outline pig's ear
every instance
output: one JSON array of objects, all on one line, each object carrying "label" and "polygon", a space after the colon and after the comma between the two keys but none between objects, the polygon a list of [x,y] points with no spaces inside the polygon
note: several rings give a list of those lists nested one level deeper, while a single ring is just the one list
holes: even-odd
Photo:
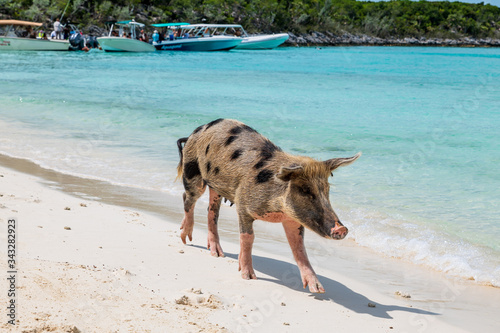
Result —
[{"label": "pig's ear", "polygon": [[346,166],[352,163],[361,156],[361,151],[354,156],[347,158],[336,158],[328,160],[323,162],[324,163],[330,168],[330,171],[332,171],[339,167],[344,166]]},{"label": "pig's ear", "polygon": [[299,165],[293,165],[291,166],[285,167],[281,167],[279,173],[275,176],[278,178],[284,181],[289,181],[293,178],[302,173],[303,169],[303,167]]}]

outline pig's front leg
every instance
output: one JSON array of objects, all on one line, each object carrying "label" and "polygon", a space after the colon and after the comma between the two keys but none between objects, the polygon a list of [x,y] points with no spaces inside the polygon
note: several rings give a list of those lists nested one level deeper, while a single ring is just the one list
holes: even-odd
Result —
[{"label": "pig's front leg", "polygon": [[257,279],[256,275],[253,269],[252,258],[252,248],[254,239],[253,224],[254,219],[250,216],[243,213],[239,213],[240,240],[239,268],[239,270],[243,279]]},{"label": "pig's front leg", "polygon": [[[184,185],[186,190],[183,195],[184,209],[185,214],[180,227],[182,231],[180,236],[183,243],[186,244],[186,238],[187,236],[191,242],[192,240],[192,235],[194,227],[194,210],[196,202],[198,199],[204,192],[206,188],[206,185],[202,185],[201,181],[201,177],[198,177],[200,182],[201,187],[197,187],[196,181],[198,180],[196,178],[190,182],[184,178],[183,179]],[[197,190],[188,190],[195,188]]]},{"label": "pig's front leg", "polygon": [[192,240],[192,236],[194,225],[194,211],[195,203],[188,202],[187,197],[186,199],[186,195],[184,192],[183,197],[185,210],[185,214],[183,219],[181,225],[180,229],[182,230],[180,236],[183,243],[186,244],[186,238],[187,236],[191,242]]},{"label": "pig's front leg", "polygon": [[207,248],[211,250],[211,255],[215,257],[224,257],[224,254],[220,245],[219,241],[219,237],[218,233],[217,224],[221,202],[221,196],[217,192],[210,188],[209,189],[209,196],[208,221],[208,233]]},{"label": "pig's front leg", "polygon": [[325,291],[318,279],[309,261],[304,244],[303,233],[304,235],[304,227],[296,221],[287,221],[282,223],[289,243],[301,274],[301,278],[303,283],[303,287],[309,286],[309,291],[313,293],[324,293]]}]

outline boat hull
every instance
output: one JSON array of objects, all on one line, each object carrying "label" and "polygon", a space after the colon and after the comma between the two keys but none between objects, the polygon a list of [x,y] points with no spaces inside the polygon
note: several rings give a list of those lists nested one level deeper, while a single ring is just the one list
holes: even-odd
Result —
[{"label": "boat hull", "polygon": [[252,36],[243,38],[242,42],[235,48],[239,49],[270,49],[275,48],[284,43],[290,36],[286,33],[282,33],[280,34]]},{"label": "boat hull", "polygon": [[69,41],[65,40],[34,39],[27,38],[9,37],[0,37],[0,51],[10,51],[8,50],[17,51],[69,51],[70,45]]},{"label": "boat hull", "polygon": [[137,40],[127,38],[119,37],[98,37],[97,40],[100,46],[104,51],[111,52],[151,52],[155,51],[155,47],[153,45]]},{"label": "boat hull", "polygon": [[234,37],[216,36],[211,37],[189,38],[182,39],[170,40],[165,40],[159,43],[155,43],[156,49],[160,51],[223,51],[232,49],[238,46],[242,42],[241,38]]}]

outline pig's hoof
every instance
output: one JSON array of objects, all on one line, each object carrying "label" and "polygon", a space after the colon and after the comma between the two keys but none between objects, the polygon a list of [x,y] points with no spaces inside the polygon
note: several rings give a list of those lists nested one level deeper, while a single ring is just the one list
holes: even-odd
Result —
[{"label": "pig's hoof", "polygon": [[321,284],[316,284],[318,285],[309,285],[309,291],[312,293],[325,293],[325,290]]},{"label": "pig's hoof", "polygon": [[309,286],[309,291],[312,293],[325,293],[325,290],[321,283],[315,278],[310,278],[312,279],[305,279],[303,282],[304,288],[306,288],[306,286]]},{"label": "pig's hoof", "polygon": [[192,241],[193,223],[191,223],[184,218],[181,225],[180,229],[182,230],[180,236],[183,243],[186,244],[186,237],[188,237],[190,241]]},{"label": "pig's hoof", "polygon": [[192,241],[192,233],[187,233],[189,232],[182,231],[180,236],[183,243],[186,244],[186,237],[190,238],[189,239],[189,241]]},{"label": "pig's hoof", "polygon": [[248,280],[253,279],[257,279],[256,274],[252,271],[250,272],[242,272],[241,275],[243,279]]},{"label": "pig's hoof", "polygon": [[219,243],[217,242],[212,242],[208,241],[207,250],[208,248],[211,252],[211,255],[215,257],[223,257],[225,256]]}]

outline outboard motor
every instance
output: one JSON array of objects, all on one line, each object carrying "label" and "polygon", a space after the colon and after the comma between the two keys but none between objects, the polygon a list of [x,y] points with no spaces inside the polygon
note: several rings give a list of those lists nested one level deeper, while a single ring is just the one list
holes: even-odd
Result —
[{"label": "outboard motor", "polygon": [[76,32],[75,32],[69,37],[69,41],[72,47],[72,49],[77,50],[81,50],[85,46],[85,42],[83,37],[80,33]]}]

